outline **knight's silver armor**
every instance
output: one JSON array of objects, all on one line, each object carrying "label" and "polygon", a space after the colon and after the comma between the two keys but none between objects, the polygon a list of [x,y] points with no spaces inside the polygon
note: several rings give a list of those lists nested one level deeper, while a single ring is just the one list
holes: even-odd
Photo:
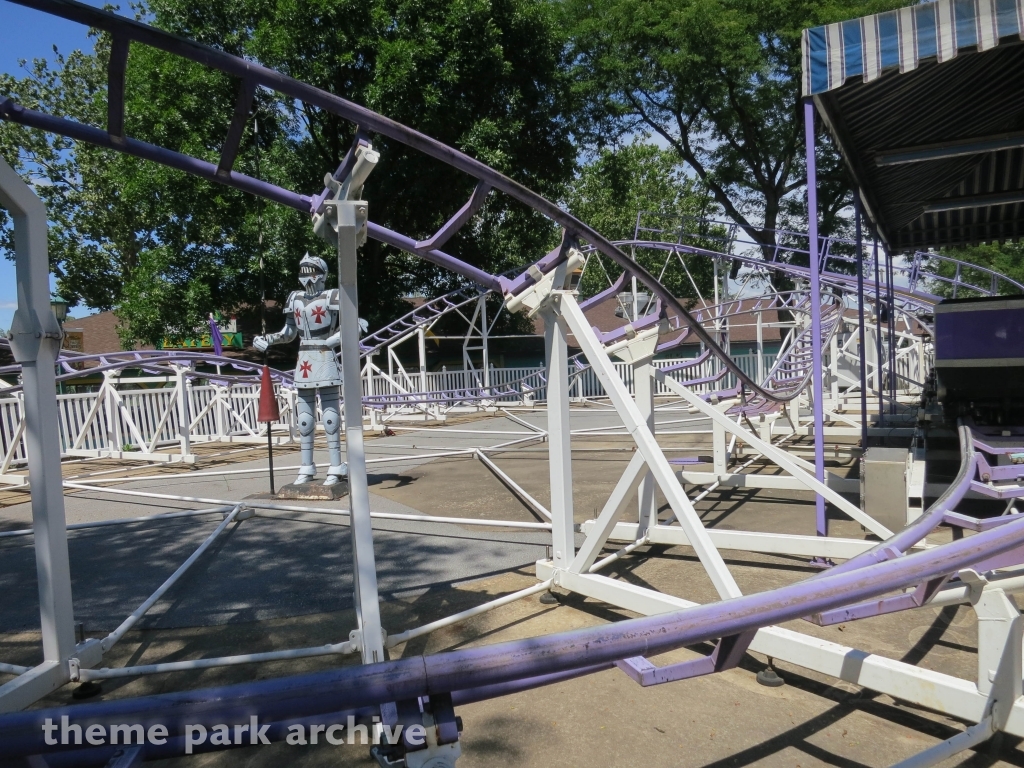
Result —
[{"label": "knight's silver armor", "polygon": [[341,342],[338,290],[325,291],[325,282],[328,269],[325,260],[307,253],[300,262],[299,280],[304,289],[290,294],[285,304],[285,326],[280,332],[256,337],[253,343],[255,349],[265,351],[269,345],[289,343],[299,337],[299,352],[294,378],[298,396],[298,419],[301,453],[301,465],[296,483],[310,482],[316,475],[313,450],[316,416],[316,397],[319,390],[324,428],[326,433],[330,462],[324,485],[333,485],[347,475],[347,464],[341,461],[339,400],[342,371],[337,359],[336,351]]}]

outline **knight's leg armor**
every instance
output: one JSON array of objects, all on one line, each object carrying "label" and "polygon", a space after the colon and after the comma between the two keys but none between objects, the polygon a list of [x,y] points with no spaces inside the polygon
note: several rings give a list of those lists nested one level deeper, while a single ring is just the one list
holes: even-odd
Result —
[{"label": "knight's leg armor", "polygon": [[348,473],[347,464],[341,461],[340,436],[339,387],[335,386],[330,386],[319,389],[322,411],[322,419],[325,430],[330,460],[330,465],[324,485],[329,486],[346,477]]},{"label": "knight's leg armor", "polygon": [[297,389],[298,428],[300,437],[301,463],[298,476],[295,483],[299,484],[311,481],[316,476],[316,467],[314,462],[313,453],[316,419],[316,389]]}]

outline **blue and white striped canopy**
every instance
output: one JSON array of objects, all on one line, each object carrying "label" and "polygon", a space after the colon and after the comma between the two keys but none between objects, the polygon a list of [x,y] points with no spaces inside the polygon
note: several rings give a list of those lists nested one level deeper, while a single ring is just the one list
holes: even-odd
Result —
[{"label": "blue and white striped canopy", "polygon": [[861,76],[864,82],[875,80],[887,69],[898,67],[901,73],[916,69],[921,62],[934,56],[939,63],[954,59],[960,50],[970,48],[985,51],[998,45],[1001,41],[1013,35],[1024,41],[1024,0],[938,0],[861,18],[804,30],[802,43],[803,55],[803,96],[809,96],[839,88],[851,77]]}]

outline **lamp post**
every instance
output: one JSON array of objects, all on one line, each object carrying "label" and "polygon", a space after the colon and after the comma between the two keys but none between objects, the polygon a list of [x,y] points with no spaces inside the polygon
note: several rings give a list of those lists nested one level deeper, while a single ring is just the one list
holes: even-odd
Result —
[{"label": "lamp post", "polygon": [[[63,325],[67,317],[68,303],[65,299],[58,294],[55,293],[50,296],[50,305],[63,335]],[[63,394],[62,382],[58,378],[58,388],[59,394]],[[60,344],[60,348],[63,349],[63,337]],[[59,376],[59,363],[56,373]]]},{"label": "lamp post", "polygon": [[51,294],[50,303],[51,308],[59,324],[62,326],[67,317],[68,302],[59,295],[57,294]]}]

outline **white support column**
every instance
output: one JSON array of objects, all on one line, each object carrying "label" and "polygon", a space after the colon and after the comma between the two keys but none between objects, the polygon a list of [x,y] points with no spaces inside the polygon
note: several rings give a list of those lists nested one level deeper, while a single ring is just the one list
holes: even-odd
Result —
[{"label": "white support column", "polygon": [[724,427],[717,421],[713,421],[712,426],[713,458],[713,472],[720,477],[726,474],[727,470],[727,459],[726,432]]},{"label": "white support column", "polygon": [[981,693],[991,696],[1000,685],[1005,689],[999,691],[997,698],[1006,700],[1007,705],[1002,722],[1009,713],[1009,708],[1021,695],[1022,667],[1021,618],[1018,608],[1002,589],[986,586],[974,608],[978,618],[978,688]]},{"label": "white support column", "polygon": [[772,461],[802,483],[804,487],[820,495],[854,520],[860,523],[873,533],[883,539],[889,538],[894,533],[861,510],[815,477],[812,468],[809,472],[806,464],[779,447],[760,439],[711,405],[705,402],[697,395],[669,377],[662,374],[658,376],[670,390],[678,394],[692,406],[741,440],[751,448]]},{"label": "white support column", "polygon": [[553,298],[554,307],[550,305],[543,312],[547,361],[547,400],[550,483],[551,494],[550,509],[552,517],[552,550],[554,567],[562,569],[568,568],[575,556],[575,549],[573,509],[568,372],[567,332],[558,312],[558,303],[564,298],[557,295]]},{"label": "white support column", "polygon": [[341,311],[343,394],[345,420],[346,454],[349,470],[352,545],[357,607],[361,618],[361,650],[363,663],[376,663],[384,660],[378,593],[363,436],[361,383],[359,372],[357,268],[357,205],[366,210],[366,202],[345,202],[337,205],[339,297]]},{"label": "white support column", "polygon": [[[584,542],[570,567],[573,573],[585,573],[594,564],[600,551],[616,527],[618,519],[627,506],[629,499],[636,490],[643,477],[648,475],[642,455],[636,452],[613,490],[602,511],[592,526]],[[641,531],[642,525],[636,526],[636,532],[631,538],[635,541],[641,540],[647,533]]]},{"label": "white support column", "polygon": [[794,431],[799,430],[800,426],[800,396],[794,398],[787,403],[787,410],[788,418]]},{"label": "white support column", "polygon": [[660,447],[600,343],[572,295],[563,293],[559,305],[560,314],[566,321],[632,438],[644,458],[716,589],[722,597],[735,597],[742,594],[728,568],[682,489]]},{"label": "white support column", "polygon": [[832,334],[830,342],[828,371],[829,375],[830,391],[830,407],[833,409],[840,409],[839,394],[839,382],[838,369],[839,359],[838,338],[839,332]]},{"label": "white support column", "polygon": [[[635,402],[651,433],[655,434],[653,366],[649,357],[633,367]],[[657,511],[655,501],[655,480],[649,471],[645,471],[638,490],[639,523],[637,539],[643,538],[650,526],[657,524]]]},{"label": "white support column", "polygon": [[762,384],[765,378],[764,361],[763,326],[763,312],[759,310],[756,314],[756,344],[757,358],[756,363],[757,383]]},{"label": "white support column", "polygon": [[44,664],[0,687],[0,712],[18,711],[71,679],[68,661],[75,653],[74,623],[61,468],[55,366],[62,334],[49,302],[49,265],[47,251],[47,218],[44,204],[0,157],[0,203],[10,214],[14,223],[18,306],[12,322],[10,336],[14,358],[22,365],[26,445],[37,572]]},{"label": "white support column", "polygon": [[483,294],[479,299],[480,305],[481,339],[482,362],[483,368],[483,383],[484,387],[490,387],[489,345],[488,340],[489,334],[486,304],[487,294]]},{"label": "white support column", "polygon": [[314,217],[314,231],[337,246],[339,296],[341,328],[341,349],[346,455],[349,471],[349,498],[355,604],[359,626],[361,659],[365,665],[384,661],[383,640],[367,479],[362,416],[362,387],[359,348],[357,269],[358,247],[365,239],[368,203],[353,198],[360,195],[363,183],[377,162],[378,156],[372,149],[360,147],[352,174],[336,190],[337,197],[325,201],[326,210],[322,218]]},{"label": "white support column", "polygon": [[427,392],[426,362],[425,341],[425,330],[421,325],[417,330],[418,355],[419,371],[419,386],[421,392]]}]

